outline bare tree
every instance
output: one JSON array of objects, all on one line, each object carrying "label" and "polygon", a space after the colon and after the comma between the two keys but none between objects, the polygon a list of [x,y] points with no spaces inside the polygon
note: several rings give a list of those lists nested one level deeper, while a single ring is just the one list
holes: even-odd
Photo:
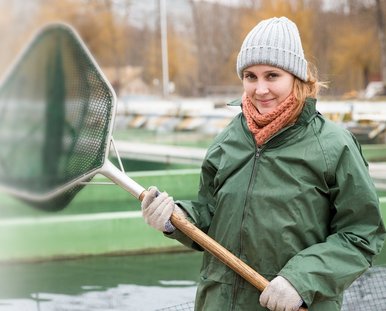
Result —
[{"label": "bare tree", "polygon": [[235,68],[235,58],[234,53],[240,48],[240,28],[239,24],[240,18],[240,12],[239,8],[215,3],[209,3],[190,0],[190,5],[192,12],[192,16],[198,65],[198,92],[202,95],[206,95],[214,87],[221,87],[225,88],[230,85],[238,83]]}]

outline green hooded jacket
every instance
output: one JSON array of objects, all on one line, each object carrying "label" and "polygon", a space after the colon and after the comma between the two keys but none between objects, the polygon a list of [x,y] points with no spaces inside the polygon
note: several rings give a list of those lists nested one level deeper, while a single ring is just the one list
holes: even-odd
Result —
[{"label": "green hooded jacket", "polygon": [[[378,197],[358,143],[350,132],[324,118],[316,111],[316,99],[308,99],[297,123],[278,132],[262,146],[257,147],[242,113],[238,114],[208,149],[202,168],[198,197],[196,201],[181,201],[177,202],[186,211],[191,222],[270,281],[278,275],[285,277],[296,289],[311,311],[331,311],[340,310],[343,291],[370,266],[375,255],[380,252],[385,236],[385,230],[380,213]],[[205,250],[196,299],[196,310],[255,310],[267,310],[259,305],[259,291]],[[203,250],[177,230],[169,236],[194,249]]]}]

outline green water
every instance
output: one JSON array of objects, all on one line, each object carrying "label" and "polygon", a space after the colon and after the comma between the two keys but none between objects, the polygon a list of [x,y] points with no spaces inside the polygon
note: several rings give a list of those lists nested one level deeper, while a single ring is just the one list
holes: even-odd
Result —
[{"label": "green water", "polygon": [[111,311],[126,310],[155,310],[166,307],[177,305],[194,300],[195,291],[201,259],[201,253],[195,252],[184,253],[132,256],[99,256],[73,260],[32,263],[4,264],[0,265],[0,311],[27,311],[31,310],[42,311],[77,310],[75,311],[107,310]]}]

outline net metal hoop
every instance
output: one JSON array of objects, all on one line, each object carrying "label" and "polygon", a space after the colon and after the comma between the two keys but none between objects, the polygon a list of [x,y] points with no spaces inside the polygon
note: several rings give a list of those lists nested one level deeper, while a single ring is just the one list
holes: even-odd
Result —
[{"label": "net metal hoop", "polygon": [[[83,182],[90,180],[94,176],[99,173],[103,174],[110,165],[108,159],[110,143],[111,143],[116,109],[116,95],[114,90],[88,49],[78,34],[69,24],[61,23],[51,23],[44,26],[35,33],[30,41],[18,56],[1,81],[0,86],[0,90],[5,87],[9,80],[13,78],[13,75],[17,70],[20,65],[28,55],[35,47],[39,39],[46,34],[53,31],[62,30],[76,42],[84,56],[87,60],[106,87],[111,98],[109,115],[107,134],[103,143],[104,154],[101,164],[82,175],[72,180],[46,191],[40,193],[24,189],[2,182],[0,184],[0,190],[4,191],[19,198],[38,203],[50,200],[72,189]],[[0,111],[1,109],[1,101],[0,103]]]}]

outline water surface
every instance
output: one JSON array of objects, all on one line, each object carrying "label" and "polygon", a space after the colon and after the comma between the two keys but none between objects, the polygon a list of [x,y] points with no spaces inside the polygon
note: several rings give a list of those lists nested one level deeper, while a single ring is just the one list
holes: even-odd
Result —
[{"label": "water surface", "polygon": [[102,256],[71,260],[42,262],[38,263],[26,263],[4,264],[0,265],[0,311],[7,311],[111,311],[126,310],[151,311],[193,301],[196,287],[201,259],[201,253],[186,253],[148,255],[136,256]]}]

